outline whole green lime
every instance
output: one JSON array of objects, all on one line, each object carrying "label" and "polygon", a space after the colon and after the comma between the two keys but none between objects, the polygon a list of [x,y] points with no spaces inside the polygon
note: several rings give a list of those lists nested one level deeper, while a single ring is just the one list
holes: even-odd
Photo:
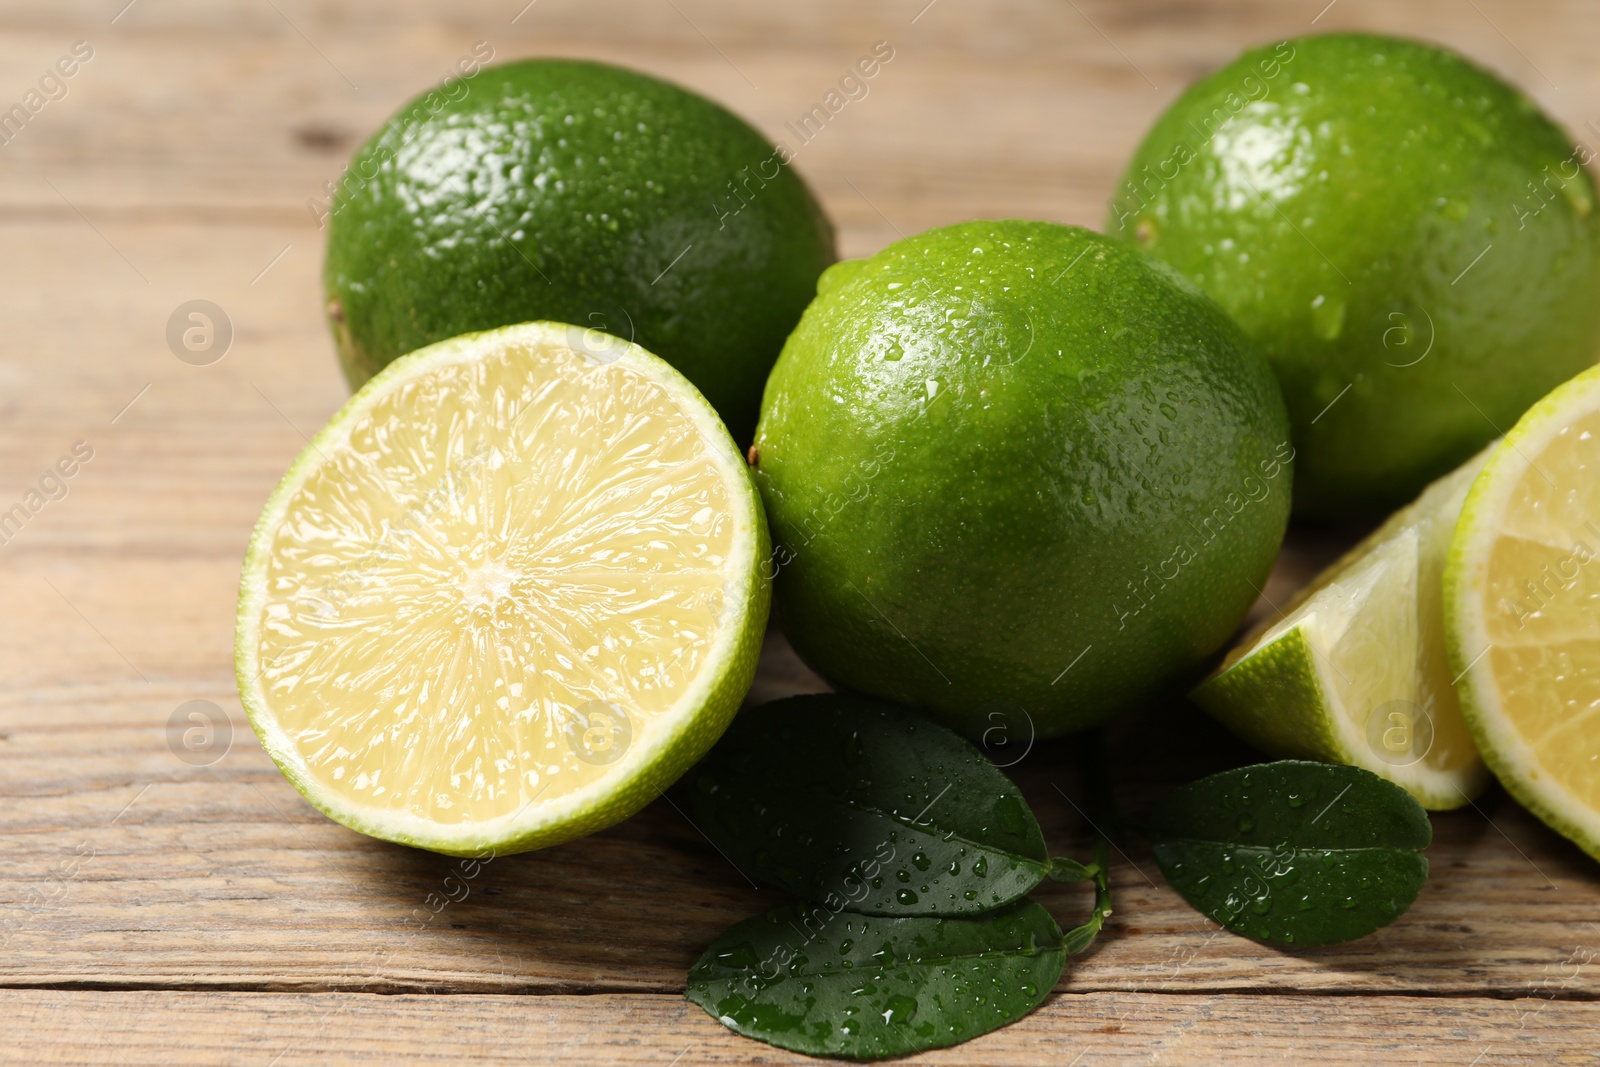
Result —
[{"label": "whole green lime", "polygon": [[1600,226],[1588,147],[1575,144],[1523,94],[1448,51],[1428,45],[1359,33],[1304,38],[1252,51],[1191,88],[1160,118],[1139,149],[1113,199],[1107,232],[1138,244],[1188,275],[1228,310],[1266,353],[1282,384],[1296,434],[1296,511],[1325,515],[1389,509],[1405,502],[1512,424],[1531,403],[1596,359],[1600,337]]},{"label": "whole green lime", "polygon": [[769,378],[751,458],[775,537],[776,608],[793,646],[814,669],[842,686],[930,710],[959,728],[992,720],[1021,731],[1023,712],[1040,735],[1056,735],[1103,721],[1199,662],[1229,637],[1257,596],[1288,522],[1292,452],[1284,405],[1268,365],[1234,322],[1192,284],[1135,249],[1082,229],[1037,221],[963,223],[901,240],[871,258],[831,267]]},{"label": "whole green lime", "polygon": [[357,152],[332,199],[325,276],[329,316],[347,378],[357,387],[394,358],[440,339],[534,319],[575,323],[574,340],[606,355],[608,343],[595,330],[637,343],[667,360],[701,389],[742,444],[750,438],[767,372],[834,255],[832,229],[803,181],[757,131],[716,103],[646,75],[591,62],[539,59],[498,65],[408,103]]}]

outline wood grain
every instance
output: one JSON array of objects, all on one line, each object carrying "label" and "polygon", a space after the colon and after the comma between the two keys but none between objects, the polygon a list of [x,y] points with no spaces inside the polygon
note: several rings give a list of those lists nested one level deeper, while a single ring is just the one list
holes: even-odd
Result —
[{"label": "wood grain", "polygon": [[[282,780],[238,718],[231,750],[211,767],[188,768],[168,750],[165,723],[171,707],[197,693],[153,682],[148,686],[66,691],[5,712],[8,801],[0,823],[12,876],[0,885],[0,913],[13,919],[0,960],[0,983],[15,985],[315,990],[533,992],[679,990],[687,967],[722,927],[774,904],[777,896],[751,886],[665,801],[606,833],[540,853],[500,858],[464,879],[457,861],[366,839],[325,820]],[[1437,816],[1430,883],[1410,913],[1391,927],[1351,944],[1290,953],[1221,933],[1167,888],[1142,848],[1130,843],[1114,869],[1116,913],[1103,943],[1067,971],[1061,989],[1142,991],[1419,992],[1513,996],[1535,987],[1573,953],[1599,944],[1600,872],[1578,852],[1496,792],[1473,809]],[[1117,726],[1114,760],[1127,809],[1135,814],[1174,782],[1253,759],[1251,753],[1184,704],[1141,714]],[[1086,855],[1089,841],[1071,741],[1038,745],[1013,771],[1038,813],[1054,850]],[[820,686],[776,638],[769,645],[759,699]],[[1048,884],[1036,894],[1064,923],[1086,909],[1083,888]],[[1586,967],[1558,993],[1568,998],[1600,995],[1596,971]],[[238,709],[219,687],[208,698]]]},{"label": "wood grain", "polygon": [[[0,1063],[172,1067],[217,1063],[304,1064],[418,1064],[422,1063],[684,1065],[800,1065],[824,1062],[753,1044],[734,1035],[680,997],[651,995],[571,997],[307,995],[10,991],[0,993],[0,1009],[29,1041],[0,1051]],[[1054,996],[1020,1023],[963,1045],[894,1062],[951,1067],[1029,1067],[1033,1065],[1202,1067],[1314,1063],[1334,1067],[1400,1064],[1437,1067],[1519,1064],[1558,1067],[1595,1064],[1600,1004],[1401,997],[1290,998],[1251,996],[1160,996],[1104,993]]]},{"label": "wood grain", "polygon": [[[677,997],[686,967],[720,929],[776,899],[748,883],[666,802],[603,834],[543,853],[498,859],[461,883],[456,862],[371,841],[322,819],[280,778],[245,726],[232,684],[231,633],[238,563],[259,505],[296,452],[346,397],[319,314],[321,235],[306,207],[366,133],[483,39],[502,57],[579,54],[635,65],[711,94],[779,138],[875,40],[891,41],[896,58],[796,159],[836,222],[845,255],[867,254],[900,234],[971,217],[1026,216],[1097,225],[1123,159],[1180,87],[1253,43],[1316,29],[1364,27],[1449,42],[1517,81],[1580,136],[1600,112],[1590,12],[1578,3],[1197,0],[1183,4],[993,0],[768,2],[617,0],[336,0],[67,0],[0,8],[1,109],[79,39],[96,55],[0,154],[0,511],[19,500],[56,458],[84,440],[95,456],[0,552],[0,993],[5,1063],[409,1062],[421,1059],[729,1063],[795,1060],[729,1034]],[[962,1049],[918,1058],[931,1063],[1594,1063],[1600,869],[1496,791],[1470,809],[1437,817],[1430,884],[1405,918],[1366,940],[1329,949],[1283,953],[1218,931],[1168,890],[1137,843],[1115,861],[1116,914],[1103,941],[1069,968],[1055,998],[1023,1024]],[[1175,782],[1255,757],[1183,702],[1172,699],[1118,725],[1114,751],[1126,809],[1135,813]],[[1014,769],[1057,852],[1082,852],[1087,842],[1071,743],[1040,744]],[[220,303],[236,330],[228,356],[207,368],[179,363],[163,338],[172,309],[195,296]],[[189,700],[212,700],[233,717],[225,756],[197,767],[168,747],[168,717]],[[1257,610],[1269,610],[1360,530],[1297,530]],[[821,685],[774,638],[752,701]],[[1064,922],[1086,908],[1081,888],[1049,885],[1038,896]]]}]

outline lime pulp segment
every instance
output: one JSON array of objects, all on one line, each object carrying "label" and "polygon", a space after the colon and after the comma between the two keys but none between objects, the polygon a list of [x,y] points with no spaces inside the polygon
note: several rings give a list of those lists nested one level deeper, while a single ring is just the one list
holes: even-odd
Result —
[{"label": "lime pulp segment", "polygon": [[1494,772],[1515,796],[1548,823],[1600,858],[1600,628],[1594,609],[1600,594],[1600,425],[1600,371],[1588,371],[1572,380],[1535,406],[1511,432],[1475,484],[1458,528],[1446,577],[1446,607],[1452,659],[1462,674],[1466,717]]},{"label": "lime pulp segment", "polygon": [[[445,343],[403,359],[356,396],[301,456],[263,513],[247,560],[240,619],[241,686],[262,739],[291,779],[325,812],[366,832],[450,851],[519,834],[542,822],[579,816],[668,750],[712,695],[728,704],[719,676],[745,647],[753,613],[765,616],[754,559],[764,538],[746,473],[726,433],[691,387],[663,364],[620,342],[598,354],[566,327],[537,324]],[[702,743],[707,748],[732,713],[719,708]]]},{"label": "lime pulp segment", "polygon": [[1245,739],[1276,756],[1353,764],[1396,782],[1430,809],[1451,809],[1468,803],[1484,786],[1488,775],[1464,721],[1446,653],[1441,588],[1445,562],[1462,502],[1489,453],[1487,449],[1429,487],[1296,595],[1279,618],[1248,637],[1193,695],[1203,707]]}]

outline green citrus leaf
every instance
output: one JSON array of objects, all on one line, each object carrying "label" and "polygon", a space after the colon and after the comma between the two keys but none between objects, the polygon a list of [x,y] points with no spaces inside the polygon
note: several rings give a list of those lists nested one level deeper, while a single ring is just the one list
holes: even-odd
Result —
[{"label": "green citrus leaf", "polygon": [[745,711],[681,787],[694,821],[732,862],[749,875],[833,908],[880,915],[969,915],[997,909],[1027,894],[1052,868],[1040,828],[1017,787],[959,735],[912,712],[870,700],[829,694],[788,698]]},{"label": "green citrus leaf", "polygon": [[1387,925],[1407,910],[1427,880],[1428,864],[1421,852],[1431,841],[1431,826],[1423,808],[1401,788],[1361,768],[1300,761],[1283,761],[1229,770],[1177,788],[1156,806],[1148,825],[1156,859],[1168,881],[1189,903],[1230,930],[1263,941],[1306,947],[1352,940]]},{"label": "green citrus leaf", "polygon": [[1047,911],[1033,901],[1022,901],[990,914],[973,918],[883,917],[833,911],[820,904],[793,903],[737,924],[716,940],[689,972],[686,996],[735,1032],[796,1052],[861,1060],[885,1058],[957,1044],[1020,1019],[1040,1003],[1059,979],[1065,963],[1061,931]]}]

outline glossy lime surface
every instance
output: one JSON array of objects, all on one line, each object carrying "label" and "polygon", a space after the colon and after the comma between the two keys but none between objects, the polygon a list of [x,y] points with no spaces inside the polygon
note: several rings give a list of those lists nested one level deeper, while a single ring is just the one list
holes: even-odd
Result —
[{"label": "glossy lime surface", "polygon": [[757,131],[718,104],[649,76],[596,63],[536,58],[487,68],[445,94],[427,94],[408,104],[355,155],[333,202],[325,274],[330,318],[347,377],[356,387],[400,354],[450,336],[531,320],[569,322],[640,344],[675,365],[711,401],[741,445],[748,443],[766,374],[834,254],[831,228],[805,184]]},{"label": "glossy lime surface", "polygon": [[1218,300],[1263,349],[1280,377],[1299,448],[1296,510],[1325,516],[1388,510],[1404,503],[1504,430],[1537,398],[1595,360],[1600,339],[1600,228],[1589,146],[1575,143],[1520,92],[1451,52],[1425,44],[1365,34],[1334,34],[1258,48],[1187,90],[1150,131],[1114,195],[1107,231],[1171,263]]},{"label": "glossy lime surface", "polygon": [[1289,512],[1292,450],[1282,401],[1268,365],[1234,323],[1193,285],[1133,248],[1081,229],[1043,222],[970,222],[903,239],[869,259],[834,266],[781,356],[767,385],[753,459],[777,546],[776,608],[791,642],[811,666],[846,687],[931,710],[960,729],[991,710],[1007,716],[1012,728],[1056,735],[1106,719],[1194,665],[1225,641],[1255,598],[1277,550]]}]

